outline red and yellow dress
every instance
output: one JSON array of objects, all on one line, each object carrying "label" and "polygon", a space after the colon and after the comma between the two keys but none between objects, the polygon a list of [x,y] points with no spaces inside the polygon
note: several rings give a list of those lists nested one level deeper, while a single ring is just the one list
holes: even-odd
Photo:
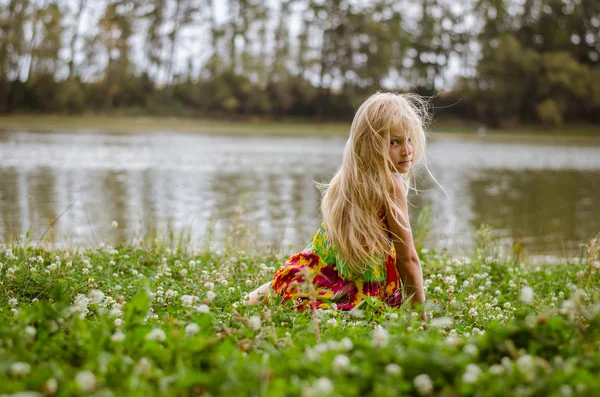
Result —
[{"label": "red and yellow dress", "polygon": [[364,296],[376,297],[385,303],[393,307],[399,307],[402,303],[401,283],[396,264],[396,254],[393,242],[390,237],[390,247],[388,255],[371,264],[365,272],[359,276],[353,275],[345,263],[339,258],[337,250],[329,240],[323,223],[309,245],[301,252],[290,257],[285,263],[275,274],[271,285],[272,293],[282,296],[286,300],[294,300],[299,308],[309,307],[327,309],[335,302],[339,310],[351,310],[364,300]]}]

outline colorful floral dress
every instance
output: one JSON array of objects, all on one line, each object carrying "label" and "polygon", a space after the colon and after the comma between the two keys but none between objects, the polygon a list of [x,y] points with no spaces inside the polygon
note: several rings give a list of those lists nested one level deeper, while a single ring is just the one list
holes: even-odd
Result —
[{"label": "colorful floral dress", "polygon": [[[329,240],[323,223],[309,245],[301,252],[290,257],[285,263],[275,274],[271,285],[272,293],[282,296],[286,300],[294,300],[301,309],[310,306],[324,309],[329,308],[334,302],[340,310],[350,310],[364,300],[364,296],[376,297],[392,307],[399,307],[402,303],[401,281],[396,266],[396,253],[391,238],[389,254],[375,263],[359,277],[353,276],[348,267],[338,256],[337,250]],[[386,216],[381,216],[383,223]]]}]

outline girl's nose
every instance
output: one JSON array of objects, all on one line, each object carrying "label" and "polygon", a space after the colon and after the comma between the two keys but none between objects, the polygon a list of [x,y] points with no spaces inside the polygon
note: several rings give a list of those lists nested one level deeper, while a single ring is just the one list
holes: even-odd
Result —
[{"label": "girl's nose", "polygon": [[402,154],[404,155],[408,155],[412,154],[413,150],[413,148],[411,144],[409,143],[405,143],[402,147]]}]

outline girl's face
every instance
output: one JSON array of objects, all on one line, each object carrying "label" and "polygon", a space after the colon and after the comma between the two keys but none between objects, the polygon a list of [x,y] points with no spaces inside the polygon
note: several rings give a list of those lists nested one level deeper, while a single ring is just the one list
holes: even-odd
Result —
[{"label": "girl's face", "polygon": [[390,141],[389,154],[395,168],[396,169],[391,170],[403,174],[408,172],[411,166],[413,157],[413,148],[410,137],[402,135],[393,132],[390,137]]}]

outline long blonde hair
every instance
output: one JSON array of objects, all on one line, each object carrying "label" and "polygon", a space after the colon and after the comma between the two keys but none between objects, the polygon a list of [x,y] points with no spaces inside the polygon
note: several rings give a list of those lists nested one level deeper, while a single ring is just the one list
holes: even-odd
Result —
[{"label": "long blonde hair", "polygon": [[352,123],[349,137],[344,150],[342,165],[329,184],[320,185],[324,193],[321,209],[329,240],[337,247],[338,256],[353,274],[359,275],[369,269],[374,260],[388,254],[391,249],[389,231],[383,229],[379,213],[381,209],[388,211],[400,225],[400,218],[405,221],[403,213],[392,198],[394,192],[394,165],[389,154],[391,132],[402,134],[411,139],[413,147],[413,160],[405,179],[408,186],[415,165],[424,157],[425,147],[425,126],[429,119],[429,103],[415,94],[376,93],[367,99],[358,109]]}]

